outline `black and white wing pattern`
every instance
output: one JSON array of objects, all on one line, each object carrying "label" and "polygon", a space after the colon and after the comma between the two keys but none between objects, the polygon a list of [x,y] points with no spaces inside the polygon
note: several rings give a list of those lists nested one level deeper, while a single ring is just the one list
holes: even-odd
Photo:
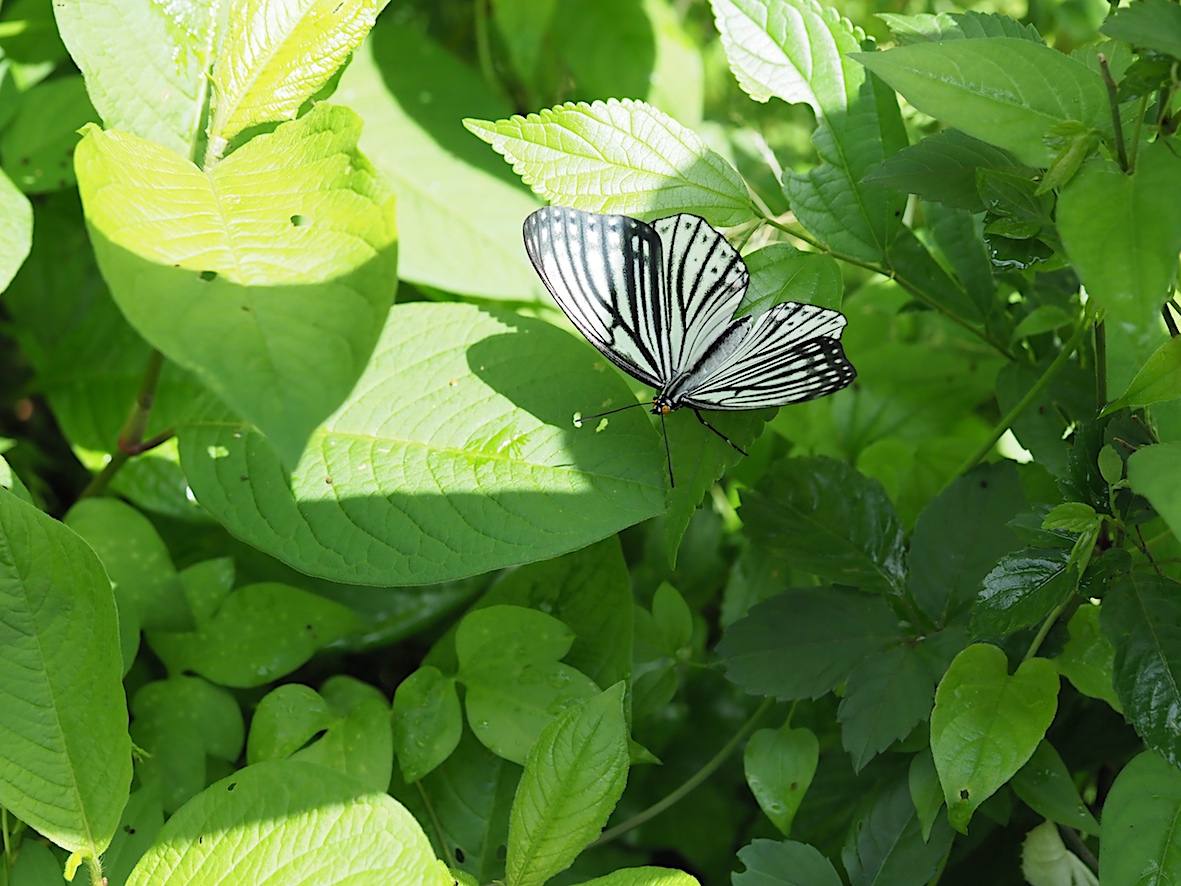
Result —
[{"label": "black and white wing pattern", "polygon": [[854,380],[856,372],[844,353],[839,337],[846,323],[845,317],[836,310],[784,301],[752,320],[748,317],[735,322],[732,333],[718,358],[681,382],[679,405],[715,410],[743,410],[785,405],[817,398],[844,388]]},{"label": "black and white wing pattern", "polygon": [[601,352],[627,373],[655,388],[661,388],[671,361],[667,301],[662,294],[661,241],[651,226],[627,216],[599,215],[562,207],[545,207],[531,214],[524,223],[525,249],[544,284],[579,331]]}]

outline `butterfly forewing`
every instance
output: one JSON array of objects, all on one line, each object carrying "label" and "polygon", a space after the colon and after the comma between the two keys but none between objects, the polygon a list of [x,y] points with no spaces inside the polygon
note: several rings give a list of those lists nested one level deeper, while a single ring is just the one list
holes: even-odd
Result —
[{"label": "butterfly forewing", "polygon": [[598,215],[561,207],[546,207],[531,214],[524,223],[526,251],[547,289],[580,332],[602,353],[627,372],[649,385],[660,389],[669,364],[670,344],[667,326],[667,300],[661,295],[661,243],[651,226],[626,216]]},{"label": "butterfly forewing", "polygon": [[746,324],[745,336],[725,357],[700,374],[685,380],[681,403],[692,407],[719,410],[743,410],[785,405],[817,398],[844,388],[856,377],[856,372],[844,353],[839,337],[847,321],[839,312],[811,305],[783,302]]},{"label": "butterfly forewing", "polygon": [[750,276],[741,258],[724,237],[697,216],[682,214],[653,222],[652,226],[660,238],[663,249],[664,323],[668,331],[670,362],[664,369],[666,382],[685,372],[693,372],[710,354],[728,328],[747,288]]}]

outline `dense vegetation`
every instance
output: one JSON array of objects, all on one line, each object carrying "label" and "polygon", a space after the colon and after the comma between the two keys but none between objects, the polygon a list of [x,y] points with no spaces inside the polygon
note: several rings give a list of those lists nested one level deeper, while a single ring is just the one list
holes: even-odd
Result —
[{"label": "dense vegetation", "polygon": [[[677,886],[696,884],[1165,884],[1181,873],[1181,354],[1173,296],[1181,244],[1181,158],[1177,130],[1181,7],[1173,0],[988,2],[974,8],[807,0],[421,0],[252,0],[163,4],[149,0],[6,0],[0,11],[0,821],[2,886],[36,886],[79,875],[111,886],[224,882]],[[665,422],[677,483],[670,489],[660,423],[637,408],[577,427],[573,419],[653,396],[582,341],[545,292],[522,249],[521,221],[545,202],[650,220],[689,211],[725,231],[752,271],[744,312],[791,300],[842,309],[857,383],[833,396],[776,410],[710,415],[747,458],[682,411]]]}]

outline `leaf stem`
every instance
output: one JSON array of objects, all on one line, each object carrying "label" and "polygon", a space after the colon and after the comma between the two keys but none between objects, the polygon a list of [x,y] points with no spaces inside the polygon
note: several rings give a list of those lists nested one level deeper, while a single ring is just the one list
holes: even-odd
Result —
[{"label": "leaf stem", "polygon": [[1096,376],[1096,396],[1097,408],[1101,410],[1106,406],[1108,401],[1107,390],[1107,352],[1105,328],[1105,321],[1101,319],[1094,326],[1095,368]]},{"label": "leaf stem", "polygon": [[80,495],[80,499],[97,496],[103,492],[117,473],[130,458],[158,445],[172,436],[173,432],[169,430],[145,442],[143,438],[149,420],[165,358],[160,351],[153,348],[141,384],[128,416],[118,436],[116,450],[101,472],[93,478]]},{"label": "leaf stem", "polygon": [[751,733],[760,720],[775,703],[775,699],[767,698],[718,753],[705,764],[702,768],[671,793],[653,805],[624,822],[602,833],[590,846],[598,846],[611,841],[649,820],[673,805],[693,790],[709,777]]},{"label": "leaf stem", "polygon": [[1105,54],[1101,52],[1098,55],[1098,60],[1107,90],[1111,112],[1117,156],[1120,167],[1126,173],[1130,171],[1127,153],[1122,130],[1122,124],[1119,111],[1118,90],[1110,71],[1108,61]]},{"label": "leaf stem", "polygon": [[1023,663],[1031,659],[1037,652],[1049,631],[1053,625],[1071,601],[1067,600],[1056,608],[1046,617],[1032,641],[1022,660]]},{"label": "leaf stem", "polygon": [[1059,824],[1058,829],[1065,842],[1073,853],[1088,866],[1092,872],[1097,874],[1099,870],[1099,861],[1089,849],[1076,830]]},{"label": "leaf stem", "polygon": [[960,476],[966,473],[986,457],[1015,420],[1019,417],[1044,390],[1082,342],[1089,328],[1089,324],[1084,320],[1055,359],[1028,392],[1006,413],[992,430],[987,440],[961,467],[954,476]]}]

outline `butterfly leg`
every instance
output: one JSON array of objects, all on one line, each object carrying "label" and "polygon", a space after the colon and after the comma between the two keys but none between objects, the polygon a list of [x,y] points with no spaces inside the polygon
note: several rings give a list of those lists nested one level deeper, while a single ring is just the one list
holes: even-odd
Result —
[{"label": "butterfly leg", "polygon": [[730,445],[733,448],[745,457],[749,454],[732,442],[728,437],[706,421],[698,409],[692,409],[699,422]]}]

